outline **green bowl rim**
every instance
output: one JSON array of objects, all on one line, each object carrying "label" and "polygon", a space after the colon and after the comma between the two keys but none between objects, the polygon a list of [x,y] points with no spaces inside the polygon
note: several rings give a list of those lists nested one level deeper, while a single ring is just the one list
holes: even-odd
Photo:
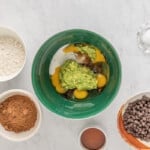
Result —
[{"label": "green bowl rim", "polygon": [[[31,73],[32,83],[33,88],[36,95],[39,99],[40,101],[47,109],[55,114],[64,118],[73,119],[87,119],[93,117],[97,115],[101,112],[108,107],[113,100],[117,94],[119,90],[121,83],[122,73],[121,66],[121,62],[117,53],[115,49],[110,42],[105,39],[105,38],[98,34],[92,31],[87,30],[83,29],[68,29],[70,30],[65,30],[57,33],[47,39],[41,46],[38,50],[35,56],[34,57],[32,65],[32,69]],[[72,117],[65,115],[53,110],[48,104],[48,103],[44,101],[42,97],[39,93],[37,88],[36,87],[36,83],[34,75],[35,66],[36,62],[36,60],[35,58],[41,54],[43,46],[49,41],[53,41],[53,39],[54,39],[61,35],[62,34],[67,33],[71,33],[74,32],[87,32],[101,38],[103,41],[107,43],[113,52],[113,53],[117,59],[117,62],[119,74],[118,79],[116,85],[116,87],[111,97],[110,96],[110,100],[100,111],[98,110],[94,111],[94,112],[87,115],[88,114],[85,114],[79,117],[74,116]]]}]

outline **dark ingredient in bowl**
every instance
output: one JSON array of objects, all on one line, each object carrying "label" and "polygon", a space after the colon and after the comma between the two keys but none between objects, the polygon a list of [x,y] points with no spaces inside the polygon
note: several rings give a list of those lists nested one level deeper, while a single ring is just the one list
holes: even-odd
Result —
[{"label": "dark ingredient in bowl", "polygon": [[81,138],[81,142],[83,146],[89,150],[98,150],[104,146],[106,140],[105,137],[104,133],[100,130],[96,128],[91,128],[87,129],[82,133]]},{"label": "dark ingredient in bowl", "polygon": [[124,114],[123,115],[123,123],[126,131],[131,134],[135,137],[145,141],[150,141],[150,98],[146,96],[143,96],[142,98],[130,103],[129,104]]},{"label": "dark ingredient in bowl", "polygon": [[23,131],[27,131],[28,130],[34,126],[37,119],[37,110],[35,104],[31,101],[29,97],[20,95],[14,95],[10,97],[9,97],[4,101],[1,103],[0,104],[0,122],[5,129],[9,131],[12,131],[18,133]]},{"label": "dark ingredient in bowl", "polygon": [[63,94],[64,97],[68,99],[72,99],[73,95],[74,89],[70,90],[69,90]]},{"label": "dark ingredient in bowl", "polygon": [[79,64],[83,64],[87,65],[92,63],[91,59],[90,58],[87,54],[84,54],[80,52],[78,52],[75,54],[76,60]]}]

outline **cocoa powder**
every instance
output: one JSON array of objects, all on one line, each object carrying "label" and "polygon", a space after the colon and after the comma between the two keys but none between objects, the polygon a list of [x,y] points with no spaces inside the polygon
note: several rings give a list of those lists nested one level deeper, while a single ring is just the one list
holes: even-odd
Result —
[{"label": "cocoa powder", "polygon": [[101,149],[104,145],[106,140],[106,138],[103,132],[100,130],[96,128],[89,128],[87,129],[82,133],[81,138],[81,142],[83,146],[89,150],[97,150]]},{"label": "cocoa powder", "polygon": [[34,103],[29,97],[20,95],[14,95],[10,97],[9,97],[4,101],[1,103],[0,104],[0,122],[1,124],[6,130],[11,131],[18,133],[24,131],[26,131],[30,129],[34,126],[37,119],[37,111],[36,107]]}]

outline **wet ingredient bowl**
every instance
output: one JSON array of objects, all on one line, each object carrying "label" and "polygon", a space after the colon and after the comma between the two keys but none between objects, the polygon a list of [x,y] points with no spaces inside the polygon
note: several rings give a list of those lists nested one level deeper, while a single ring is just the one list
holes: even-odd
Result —
[{"label": "wet ingredient bowl", "polygon": [[[34,59],[32,67],[32,84],[35,92],[39,99],[46,108],[51,111],[59,115],[67,118],[76,119],[88,118],[93,116],[99,113],[107,107],[113,100],[119,89],[121,78],[121,66],[119,58],[116,51],[108,41],[99,35],[93,32],[85,30],[77,29],[69,30],[57,34],[47,40],[41,47],[38,51]],[[87,43],[99,48],[106,58],[110,69],[110,76],[109,81],[103,91],[99,95],[90,97],[85,100],[75,101],[66,99],[56,92],[55,88],[54,88],[50,79],[49,70],[52,59],[58,49],[62,48],[65,44],[71,44],[74,43]]]},{"label": "wet ingredient bowl", "polygon": [[34,125],[30,130],[17,133],[10,131],[5,130],[3,126],[0,123],[0,136],[1,136],[9,140],[16,142],[24,141],[29,139],[34,136],[37,132],[40,126],[41,122],[41,110],[38,102],[34,96],[30,93],[24,90],[17,89],[13,89],[8,91],[7,91],[1,94],[0,95],[0,103],[6,100],[8,97],[16,95],[20,95],[29,97],[34,103],[36,107],[37,111],[37,119]]},{"label": "wet ingredient bowl", "polygon": [[0,82],[5,81],[7,81],[14,78],[15,77],[20,73],[23,68],[25,64],[26,58],[26,53],[23,41],[22,40],[17,34],[16,32],[8,28],[2,27],[0,27]]}]

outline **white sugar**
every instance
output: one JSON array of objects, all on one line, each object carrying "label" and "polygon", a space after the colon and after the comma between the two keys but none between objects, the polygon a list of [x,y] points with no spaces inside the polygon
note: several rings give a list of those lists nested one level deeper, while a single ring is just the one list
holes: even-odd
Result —
[{"label": "white sugar", "polygon": [[25,51],[23,46],[19,41],[12,37],[2,36],[4,37],[0,37],[0,76],[3,77],[1,76],[6,76],[11,75],[18,72],[22,67],[24,63],[25,59]]},{"label": "white sugar", "polygon": [[142,37],[142,40],[144,44],[150,45],[150,29],[146,31],[145,32]]}]

